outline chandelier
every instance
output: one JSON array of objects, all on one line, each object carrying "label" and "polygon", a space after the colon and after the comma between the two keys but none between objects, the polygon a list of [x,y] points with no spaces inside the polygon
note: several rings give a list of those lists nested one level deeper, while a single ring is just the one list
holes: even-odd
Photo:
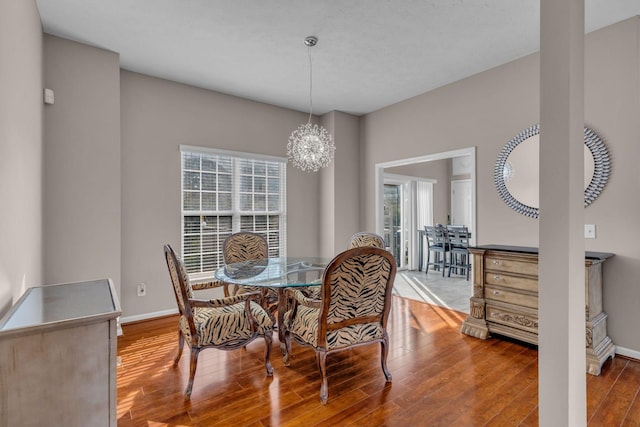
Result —
[{"label": "chandelier", "polygon": [[316,124],[311,124],[312,110],[312,63],[311,59],[310,48],[317,44],[317,37],[310,36],[305,38],[304,42],[307,47],[307,51],[309,60],[310,80],[309,100],[310,108],[308,122],[301,125],[290,135],[287,146],[287,155],[294,166],[304,171],[311,171],[316,172],[321,168],[328,166],[334,158],[334,154],[335,148],[331,134],[323,127]]}]

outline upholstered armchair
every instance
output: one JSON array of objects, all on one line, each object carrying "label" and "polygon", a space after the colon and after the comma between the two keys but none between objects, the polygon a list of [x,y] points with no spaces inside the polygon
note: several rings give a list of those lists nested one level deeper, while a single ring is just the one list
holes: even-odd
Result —
[{"label": "upholstered armchair", "polygon": [[322,379],[320,391],[320,399],[323,404],[328,400],[328,386],[326,362],[328,354],[345,350],[361,345],[381,343],[381,367],[388,383],[392,378],[386,363],[389,344],[386,326],[390,309],[392,288],[396,272],[396,263],[391,253],[383,249],[370,247],[348,249],[334,258],[324,270],[319,299],[307,296],[298,289],[292,288],[285,290],[292,302],[290,308],[284,316],[285,329],[285,345],[284,364],[289,367],[290,361],[292,339],[301,345],[313,348],[315,352]]},{"label": "upholstered armchair", "polygon": [[190,347],[190,368],[189,379],[185,394],[188,399],[191,395],[199,352],[206,348],[215,348],[223,350],[232,350],[243,347],[258,337],[263,337],[265,341],[265,366],[268,376],[272,376],[273,371],[270,359],[270,352],[272,341],[273,323],[270,317],[256,301],[260,299],[259,292],[245,293],[219,299],[204,300],[195,298],[194,291],[224,286],[222,282],[216,281],[191,285],[183,263],[170,246],[165,244],[164,251],[180,315],[178,332],[179,338],[178,352],[174,361],[174,367],[180,361],[185,340]]},{"label": "upholstered armchair", "polygon": [[357,247],[364,247],[368,246],[380,248],[385,248],[385,243],[383,237],[377,234],[368,232],[360,232],[355,234],[351,237],[349,245],[349,249]]},{"label": "upholstered armchair", "polygon": [[[223,244],[223,256],[225,264],[231,264],[244,261],[264,259],[268,258],[268,245],[266,240],[263,236],[256,233],[248,232],[239,232],[233,234],[226,239]],[[243,286],[228,283],[224,283],[224,288],[225,296],[230,296],[250,292],[256,292],[260,293],[262,299],[261,304],[269,312],[273,319],[273,314],[277,308],[278,297],[277,292],[273,289],[262,287]]]},{"label": "upholstered armchair", "polygon": [[[377,234],[369,232],[358,232],[351,236],[348,247],[348,249],[359,247],[370,247],[385,248],[384,238]],[[320,291],[320,286],[312,286],[301,291],[306,294],[305,295],[311,298],[319,299]]]}]

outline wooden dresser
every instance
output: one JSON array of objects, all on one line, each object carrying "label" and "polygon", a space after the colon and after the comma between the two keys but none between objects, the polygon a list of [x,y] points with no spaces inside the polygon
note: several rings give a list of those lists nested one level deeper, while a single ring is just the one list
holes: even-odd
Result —
[{"label": "wooden dresser", "polygon": [[111,280],[106,279],[93,281],[29,288],[0,322],[0,397],[0,426],[116,426],[116,353],[117,347],[116,320],[120,313],[119,303]]},{"label": "wooden dresser", "polygon": [[[473,257],[473,295],[470,300],[470,314],[462,325],[461,332],[485,340],[490,333],[501,335],[538,345],[538,248],[492,245],[487,245],[468,249]],[[609,253],[585,252],[585,320],[587,372],[593,375],[599,375],[604,362],[615,355],[615,347],[608,335],[606,323],[607,315],[603,312],[602,295],[602,265],[606,259],[614,255]]]}]

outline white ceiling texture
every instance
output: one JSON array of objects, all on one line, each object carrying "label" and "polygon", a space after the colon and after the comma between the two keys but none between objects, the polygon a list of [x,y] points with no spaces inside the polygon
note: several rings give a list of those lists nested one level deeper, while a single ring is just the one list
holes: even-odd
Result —
[{"label": "white ceiling texture", "polygon": [[[334,110],[361,115],[426,92],[537,51],[539,47],[539,0],[158,0],[37,0],[45,32],[119,53],[122,68],[141,73],[304,112],[309,112],[309,66],[304,37],[311,35],[318,37],[318,46],[311,48],[313,63],[313,112],[319,115]],[[640,13],[640,0],[585,0],[587,33]]]}]

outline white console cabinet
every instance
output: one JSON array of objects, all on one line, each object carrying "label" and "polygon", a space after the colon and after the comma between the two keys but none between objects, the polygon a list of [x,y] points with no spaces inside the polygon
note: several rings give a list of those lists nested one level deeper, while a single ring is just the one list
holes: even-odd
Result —
[{"label": "white console cabinet", "polygon": [[116,324],[120,311],[119,303],[111,280],[100,280],[29,288],[0,322],[0,426],[116,426],[116,355],[117,347]]}]

